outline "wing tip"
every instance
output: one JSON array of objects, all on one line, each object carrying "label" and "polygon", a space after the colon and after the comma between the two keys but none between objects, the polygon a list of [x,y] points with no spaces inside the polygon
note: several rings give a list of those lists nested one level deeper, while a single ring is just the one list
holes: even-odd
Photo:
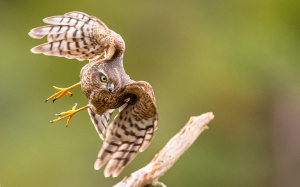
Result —
[{"label": "wing tip", "polygon": [[125,167],[123,167],[116,169],[112,174],[112,176],[113,178],[118,177],[121,172],[122,172]]},{"label": "wing tip", "polygon": [[30,51],[35,54],[42,54],[43,52],[37,48],[39,47],[37,46],[35,47],[33,47]]},{"label": "wing tip", "polygon": [[106,178],[110,176],[112,176],[114,178],[119,176],[119,175],[123,170],[127,164],[123,165],[122,164],[121,166],[119,161],[111,160],[110,160],[107,165],[104,171],[104,175]]},{"label": "wing tip", "polygon": [[60,15],[57,16],[52,16],[44,18],[43,21],[45,23],[53,25],[59,25],[60,21],[55,19],[59,19],[57,18],[61,19],[64,17]]},{"label": "wing tip", "polygon": [[104,171],[104,177],[107,178],[112,174],[106,169]]},{"label": "wing tip", "polygon": [[41,39],[45,36],[41,35],[38,35],[36,31],[34,30],[36,29],[31,29],[29,33],[27,34],[32,38],[37,39]]},{"label": "wing tip", "polygon": [[104,177],[107,177],[105,178],[112,176],[114,178],[118,176],[121,172],[123,169],[124,168],[115,168],[112,166],[108,164],[105,169],[104,172]]},{"label": "wing tip", "polygon": [[50,18],[52,17],[47,17],[43,19],[44,24],[45,23],[48,23],[49,18]]},{"label": "wing tip", "polygon": [[97,159],[94,164],[94,169],[96,170],[98,170],[102,167],[99,167],[99,161],[100,163],[99,159]]},{"label": "wing tip", "polygon": [[91,16],[86,13],[79,11],[70,11],[72,12],[68,12],[63,15],[65,16],[69,16],[73,14],[82,14],[87,16]]},{"label": "wing tip", "polygon": [[94,169],[97,170],[101,169],[102,167],[105,163],[106,162],[101,161],[100,158],[97,158],[97,159],[94,164]]}]

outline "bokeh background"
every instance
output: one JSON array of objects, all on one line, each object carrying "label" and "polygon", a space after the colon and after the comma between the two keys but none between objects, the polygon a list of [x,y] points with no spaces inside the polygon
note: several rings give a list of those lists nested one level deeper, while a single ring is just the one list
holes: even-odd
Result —
[{"label": "bokeh background", "polygon": [[[49,1],[27,0],[0,0],[0,51],[1,55],[0,80],[0,187],[37,186],[49,187],[58,186],[111,186],[117,183],[125,176],[147,164],[162,147],[181,129],[191,116],[211,111],[215,113],[215,119],[209,124],[210,129],[204,132],[192,146],[160,180],[169,186],[300,186],[300,33],[300,0],[215,0],[177,0],[169,1],[119,0],[108,1],[94,0],[79,1],[75,0],[55,0]],[[97,135],[86,111],[76,114],[73,118],[69,127],[65,128],[65,120],[52,124],[48,122],[55,118],[54,114],[68,110],[77,102],[79,107],[87,105],[87,101],[79,88],[72,90],[74,94],[73,98],[63,97],[55,103],[45,103],[44,100],[56,91],[51,86],[67,87],[79,81],[79,72],[86,62],[32,54],[29,49],[47,40],[34,40],[28,36],[29,29],[44,25],[42,19],[49,16],[60,15],[73,10],[82,11],[97,17],[122,36],[127,44],[124,62],[125,69],[132,79],[148,81],[153,87],[156,95],[159,114],[159,125],[152,142],[146,151],[139,154],[133,162],[116,178],[104,178],[103,169],[95,172],[93,165],[102,143]]]}]

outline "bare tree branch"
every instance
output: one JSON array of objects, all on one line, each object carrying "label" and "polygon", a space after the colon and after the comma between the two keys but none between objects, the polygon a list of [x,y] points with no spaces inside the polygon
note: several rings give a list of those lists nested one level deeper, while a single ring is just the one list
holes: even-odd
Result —
[{"label": "bare tree branch", "polygon": [[209,112],[195,117],[191,117],[187,124],[182,128],[180,132],[175,135],[165,146],[158,154],[156,154],[152,161],[147,165],[139,170],[131,174],[129,178],[125,177],[122,181],[115,185],[114,187],[140,187],[151,184],[153,186],[166,186],[157,180],[166,173],[186,150],[189,148],[196,139],[204,130],[208,128],[207,125],[214,117],[213,113]]}]

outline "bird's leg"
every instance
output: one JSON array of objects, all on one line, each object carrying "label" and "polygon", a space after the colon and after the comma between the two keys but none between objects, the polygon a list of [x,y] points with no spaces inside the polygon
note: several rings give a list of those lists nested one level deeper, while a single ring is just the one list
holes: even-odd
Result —
[{"label": "bird's leg", "polygon": [[66,118],[69,117],[67,121],[66,127],[68,127],[70,121],[74,114],[75,114],[80,111],[88,108],[88,105],[79,109],[76,110],[77,104],[78,103],[76,103],[71,110],[64,112],[59,113],[61,114],[57,114],[55,115],[59,117],[58,118],[52,121],[50,121],[51,123],[56,122],[58,121]]},{"label": "bird's leg", "polygon": [[68,90],[72,90],[71,89],[80,85],[80,81],[79,83],[73,85],[67,88],[59,88],[55,86],[52,87],[57,90],[58,90],[58,92],[46,99],[46,102],[52,99],[53,99],[53,103],[56,100],[60,99],[63,95],[67,95],[72,96],[72,93]]}]

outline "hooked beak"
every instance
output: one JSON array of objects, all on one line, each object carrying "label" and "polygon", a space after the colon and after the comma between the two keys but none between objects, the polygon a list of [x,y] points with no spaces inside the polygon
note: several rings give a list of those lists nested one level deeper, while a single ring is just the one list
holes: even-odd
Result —
[{"label": "hooked beak", "polygon": [[114,90],[114,83],[111,83],[108,87],[109,92],[113,92]]}]

